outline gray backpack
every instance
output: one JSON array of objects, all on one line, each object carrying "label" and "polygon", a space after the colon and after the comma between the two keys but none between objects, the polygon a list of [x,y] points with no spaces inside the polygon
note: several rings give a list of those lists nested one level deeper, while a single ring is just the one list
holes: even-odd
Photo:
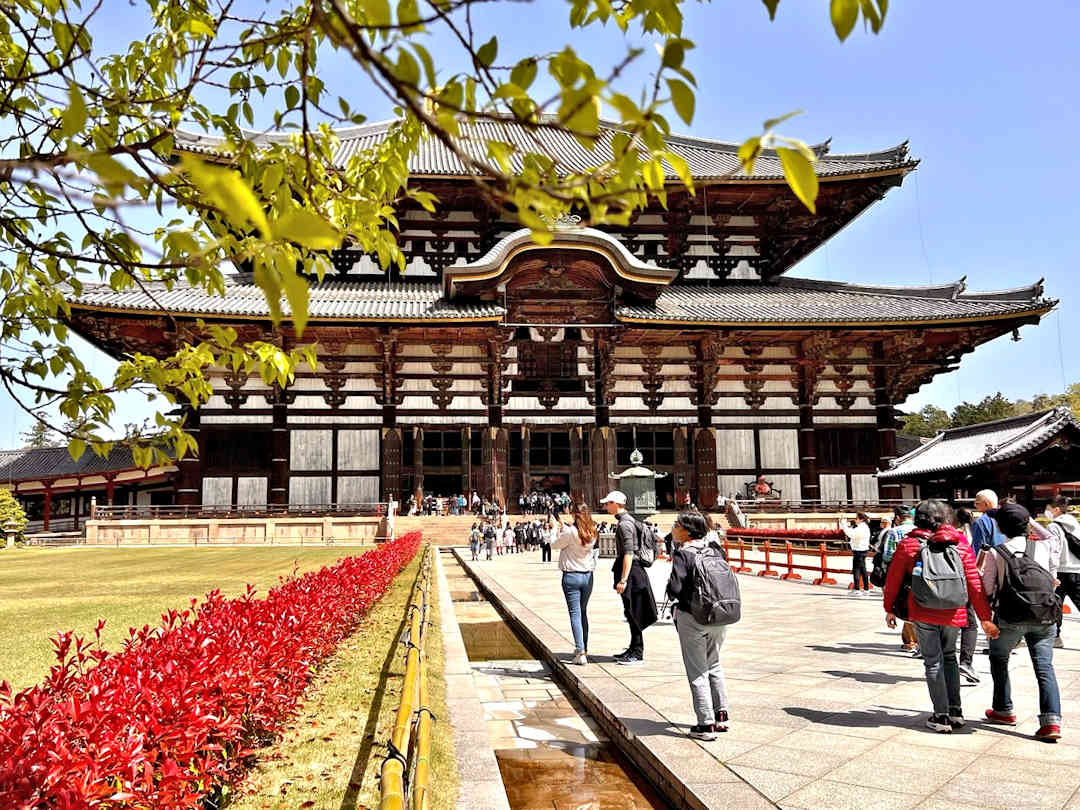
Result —
[{"label": "gray backpack", "polygon": [[693,589],[690,601],[691,613],[699,624],[710,626],[734,624],[741,619],[741,598],[737,578],[724,557],[722,546],[711,542],[693,556]]},{"label": "gray backpack", "polygon": [[916,603],[925,608],[932,609],[954,609],[966,606],[968,599],[967,583],[963,563],[956,544],[923,543],[920,548],[920,553],[912,573],[911,590]]}]

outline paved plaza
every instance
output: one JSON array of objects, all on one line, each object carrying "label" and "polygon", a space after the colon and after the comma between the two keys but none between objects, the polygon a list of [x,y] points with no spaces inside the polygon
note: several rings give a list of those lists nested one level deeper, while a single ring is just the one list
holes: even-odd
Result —
[{"label": "paved plaza", "polygon": [[[602,560],[589,610],[591,665],[565,670],[590,686],[638,743],[653,751],[707,806],[717,807],[866,808],[1080,807],[1080,735],[1069,722],[1080,715],[1080,622],[1066,620],[1066,650],[1056,650],[1055,664],[1062,693],[1065,739],[1055,745],[1035,741],[1037,692],[1026,649],[1013,655],[1013,695],[1019,722],[1016,729],[990,726],[979,721],[992,698],[987,656],[977,653],[975,664],[983,683],[962,689],[970,731],[940,736],[922,727],[930,706],[921,662],[900,651],[899,634],[884,627],[880,598],[850,597],[845,590],[742,576],[743,620],[731,629],[723,652],[731,710],[731,730],[714,742],[696,742],[684,736],[694,719],[675,631],[669,620],[645,631],[646,664],[628,669],[611,662],[611,655],[624,649],[629,638],[618,598],[611,589],[610,560]],[[494,596],[564,662],[573,647],[557,569],[534,552],[472,564]],[[657,596],[661,596],[668,568],[660,561],[650,570]]]}]

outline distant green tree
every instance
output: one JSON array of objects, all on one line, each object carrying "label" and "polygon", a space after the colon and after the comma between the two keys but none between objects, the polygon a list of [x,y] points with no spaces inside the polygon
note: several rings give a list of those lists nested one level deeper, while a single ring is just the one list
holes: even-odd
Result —
[{"label": "distant green tree", "polygon": [[948,412],[929,403],[916,413],[903,415],[903,433],[910,435],[928,438],[951,426],[950,417]]},{"label": "distant green tree", "polygon": [[4,532],[10,527],[14,528],[17,535],[21,535],[25,529],[28,521],[24,510],[21,505],[9,490],[0,488],[0,536],[5,536]]},{"label": "distant green tree", "polygon": [[951,418],[951,427],[961,427],[1006,418],[1017,414],[1016,405],[999,392],[992,396],[988,396],[976,404],[964,402],[959,405],[953,410]]},{"label": "distant green tree", "polygon": [[35,421],[31,428],[23,432],[20,436],[24,447],[28,449],[38,449],[62,446],[58,436],[54,430],[47,424],[43,422]]}]

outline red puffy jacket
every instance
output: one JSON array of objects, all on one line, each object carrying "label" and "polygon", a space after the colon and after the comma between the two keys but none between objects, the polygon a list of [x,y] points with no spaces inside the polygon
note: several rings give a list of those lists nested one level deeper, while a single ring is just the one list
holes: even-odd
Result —
[{"label": "red puffy jacket", "polygon": [[[953,526],[943,526],[932,534],[926,529],[913,529],[897,547],[889,566],[884,592],[884,605],[886,612],[890,612],[903,582],[912,572],[919,557],[922,543],[927,541],[945,544],[956,544],[965,572],[969,600],[979,619],[984,621],[991,619],[991,613],[977,568],[974,554],[964,534]],[[965,627],[967,623],[966,607],[954,609],[933,609],[920,606],[909,591],[907,600],[909,621],[945,626]]]}]

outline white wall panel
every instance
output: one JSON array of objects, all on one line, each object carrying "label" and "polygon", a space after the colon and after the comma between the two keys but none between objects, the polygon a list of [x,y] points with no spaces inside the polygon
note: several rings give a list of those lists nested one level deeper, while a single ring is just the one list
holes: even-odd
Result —
[{"label": "white wall panel", "polygon": [[717,470],[740,469],[752,469],[756,468],[754,446],[754,431],[747,429],[721,429],[716,431],[716,456]]},{"label": "white wall panel", "polygon": [[766,468],[782,468],[799,469],[798,432],[794,430],[782,430],[770,429],[760,431],[761,459],[761,467]]},{"label": "white wall panel", "polygon": [[752,480],[752,476],[745,475],[718,475],[718,495],[729,498],[740,497],[745,497],[745,484]]},{"label": "white wall panel", "polygon": [[203,481],[202,504],[206,506],[230,506],[232,502],[232,477],[204,477]]},{"label": "white wall panel", "polygon": [[338,469],[347,470],[356,470],[375,469],[380,466],[380,432],[372,430],[339,430],[338,435]]},{"label": "white wall panel", "polygon": [[827,501],[834,500],[847,500],[847,483],[845,474],[820,474],[820,498]]},{"label": "white wall panel", "polygon": [[332,467],[332,430],[298,430],[290,432],[290,466],[292,470],[303,471],[329,471]]},{"label": "white wall panel", "polygon": [[267,503],[268,477],[239,477],[237,483],[237,505],[263,505]]},{"label": "white wall panel", "polygon": [[330,476],[322,477],[303,477],[291,476],[289,486],[289,503],[302,506],[307,505],[320,505],[329,504],[331,499],[331,480]]},{"label": "white wall panel", "polygon": [[774,475],[766,477],[772,482],[775,489],[781,490],[783,500],[797,500],[801,498],[801,475],[797,474],[785,474],[783,475]]},{"label": "white wall panel", "polygon": [[852,492],[852,498],[855,500],[875,500],[879,497],[878,490],[878,482],[876,477],[872,474],[851,474]]},{"label": "white wall panel", "polygon": [[379,500],[380,481],[378,476],[340,476],[338,480],[338,503],[348,504],[373,503]]}]

